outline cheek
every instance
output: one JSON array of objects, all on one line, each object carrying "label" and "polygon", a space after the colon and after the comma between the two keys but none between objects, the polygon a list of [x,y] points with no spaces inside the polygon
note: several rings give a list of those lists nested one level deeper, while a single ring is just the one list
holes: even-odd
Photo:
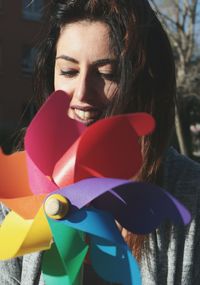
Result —
[{"label": "cheek", "polygon": [[60,90],[61,90],[69,94],[70,92],[70,84],[66,82],[66,79],[55,72],[54,79],[54,89],[55,91]]},{"label": "cheek", "polygon": [[65,85],[61,82],[63,81],[55,77],[54,80],[54,87],[55,91],[60,90],[66,91],[63,89],[65,89]]}]

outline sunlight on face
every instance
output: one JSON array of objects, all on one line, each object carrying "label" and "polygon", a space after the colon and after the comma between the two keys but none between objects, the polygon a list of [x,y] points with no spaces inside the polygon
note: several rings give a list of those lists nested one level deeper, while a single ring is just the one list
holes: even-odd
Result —
[{"label": "sunlight on face", "polygon": [[66,25],[61,31],[57,44],[54,78],[54,86],[55,90],[62,90],[66,92],[71,99],[70,106],[68,112],[69,117],[79,121],[87,125],[97,120],[116,92],[117,88],[116,73],[116,66],[117,62],[113,52],[110,50],[109,29],[107,25],[101,22],[80,21]]}]

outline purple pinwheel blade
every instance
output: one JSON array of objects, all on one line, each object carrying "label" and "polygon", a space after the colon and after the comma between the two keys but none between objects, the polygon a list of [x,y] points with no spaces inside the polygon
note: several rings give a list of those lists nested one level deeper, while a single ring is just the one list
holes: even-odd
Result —
[{"label": "purple pinwheel blade", "polygon": [[146,234],[151,232],[158,227],[161,223],[167,219],[170,219],[173,223],[180,224],[188,224],[191,218],[190,214],[186,208],[176,199],[159,187],[149,184],[138,182],[131,182],[127,180],[104,178],[88,178],[66,187],[55,192],[65,196],[70,200],[71,204],[80,209],[90,203],[96,208],[106,211],[112,214],[115,219],[124,227],[129,231],[140,234]]},{"label": "purple pinwheel blade", "polygon": [[191,216],[189,212],[178,200],[158,186],[139,182],[130,182],[112,189],[112,190],[99,197],[92,202],[93,206],[102,210],[111,212],[121,225],[131,232],[139,234],[148,234],[154,230],[163,222],[167,219],[176,224],[184,225],[190,223]]},{"label": "purple pinwheel blade", "polygon": [[55,193],[65,196],[66,198],[70,200],[71,204],[80,209],[81,208],[87,205],[93,201],[95,199],[108,191],[113,188],[123,184],[128,183],[128,180],[119,179],[101,178],[88,178],[68,186],[60,189],[54,192]]}]

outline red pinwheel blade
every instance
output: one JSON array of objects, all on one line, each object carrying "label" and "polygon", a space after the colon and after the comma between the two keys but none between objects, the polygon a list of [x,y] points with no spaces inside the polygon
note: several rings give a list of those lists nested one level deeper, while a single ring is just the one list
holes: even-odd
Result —
[{"label": "red pinwheel blade", "polygon": [[155,121],[152,116],[151,116],[147,113],[133,113],[134,119],[129,121],[129,122],[132,126],[139,137],[147,135],[153,132],[155,128]]},{"label": "red pinwheel blade", "polygon": [[122,178],[127,179],[136,175],[141,166],[142,162],[141,150],[138,141],[138,136],[145,135],[153,131],[155,124],[154,119],[149,115],[145,113],[140,113],[136,114],[132,114],[115,116],[110,118],[103,119],[95,123],[86,129],[84,133],[81,136],[75,148],[73,146],[73,151],[67,152],[56,165],[53,174],[53,178],[57,185],[63,187],[68,184],[68,179],[69,177],[68,172],[70,168],[69,165],[72,161],[76,163],[74,169],[74,182],[89,177],[105,177]]},{"label": "red pinwheel blade", "polygon": [[[140,133],[145,134],[153,132],[154,120],[149,114],[139,114],[132,114],[116,116],[99,121],[86,130],[82,136],[80,142],[77,153],[75,180],[76,182],[84,178],[91,177],[110,177],[127,179],[136,175],[140,168],[142,163],[142,158],[140,146],[138,142],[138,137],[135,128],[141,120],[144,126],[146,125]],[[138,127],[137,130],[139,132]]]}]

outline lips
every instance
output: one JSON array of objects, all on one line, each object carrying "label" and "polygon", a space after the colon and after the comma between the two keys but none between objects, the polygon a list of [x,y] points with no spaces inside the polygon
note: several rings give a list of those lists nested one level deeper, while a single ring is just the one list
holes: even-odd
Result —
[{"label": "lips", "polygon": [[101,115],[101,111],[95,108],[91,107],[71,106],[73,107],[70,108],[73,113],[73,119],[74,119],[87,125],[92,123],[96,121],[100,116]]}]

